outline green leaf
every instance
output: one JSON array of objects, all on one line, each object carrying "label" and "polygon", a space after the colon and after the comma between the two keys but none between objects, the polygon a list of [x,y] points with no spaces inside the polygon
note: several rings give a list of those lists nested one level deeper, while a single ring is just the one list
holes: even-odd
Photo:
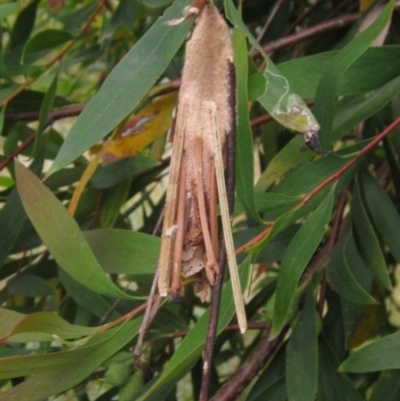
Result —
[{"label": "green leaf", "polygon": [[338,53],[335,57],[330,68],[326,69],[322,77],[317,90],[314,109],[315,115],[321,126],[320,136],[321,142],[323,148],[330,146],[334,116],[335,98],[337,94],[337,87],[340,80],[346,71],[368,48],[389,22],[394,6],[394,1],[392,0],[374,22],[364,31],[359,34],[341,50]]},{"label": "green leaf", "polygon": [[321,341],[319,352],[320,357],[319,362],[319,373],[320,379],[317,399],[322,399],[326,401],[335,401],[339,400],[344,401],[365,401],[364,399],[354,386],[352,382],[346,374],[338,372],[339,361],[332,349],[326,341]]},{"label": "green leaf", "polygon": [[24,45],[29,38],[33,29],[36,17],[37,7],[40,0],[34,0],[26,5],[26,7],[19,13],[15,23],[11,34],[9,46],[9,50],[11,50]]},{"label": "green leaf", "polygon": [[70,163],[82,154],[90,147],[103,138],[127,116],[136,107],[168,65],[170,61],[183,42],[190,28],[192,21],[187,21],[177,26],[168,26],[166,22],[181,16],[184,6],[188,4],[189,0],[177,0],[164,14],[146,33],[117,65],[106,79],[97,95],[89,102],[72,128],[49,171],[48,176]]},{"label": "green leaf", "polygon": [[388,104],[400,91],[400,76],[390,81],[371,93],[364,94],[349,98],[345,98],[338,102],[335,108],[335,115],[332,132],[331,136],[333,140],[337,140],[347,134],[359,124],[378,112]]},{"label": "green leaf", "polygon": [[20,6],[16,1],[15,3],[11,3],[3,4],[0,5],[0,20],[2,20],[6,18],[10,15],[14,13]]},{"label": "green leaf", "polygon": [[41,183],[38,178],[21,164],[16,161],[15,166],[17,180],[17,188],[26,212],[38,233],[59,265],[80,283],[90,289],[101,294],[118,298],[130,298],[109,280],[98,263],[77,224],[64,207],[52,193],[52,192]]},{"label": "green leaf", "polygon": [[242,204],[253,219],[257,222],[262,223],[256,207],[254,192],[254,164],[252,131],[250,125],[248,109],[247,79],[248,75],[248,51],[245,37],[241,31],[235,28],[232,36],[235,58],[235,70],[237,82],[237,124],[236,147],[236,190],[239,198]]},{"label": "green leaf", "polygon": [[[39,312],[24,316],[8,333],[0,338],[1,342],[7,341],[10,342],[29,342],[29,336],[23,336],[27,333],[45,333],[51,336],[46,336],[44,341],[52,341],[56,338],[52,336],[57,336],[63,339],[70,339],[82,337],[94,334],[97,328],[89,327],[84,327],[73,325],[68,322],[59,316],[49,312]],[[4,310],[0,310],[0,314],[3,315]]]},{"label": "green leaf", "polygon": [[139,155],[132,157],[126,158],[105,166],[99,166],[96,170],[89,182],[91,187],[101,189],[108,188],[116,185],[128,178],[132,178],[132,177],[158,165],[158,163],[148,157]]},{"label": "green leaf", "polygon": [[285,373],[286,353],[286,348],[282,348],[272,360],[269,366],[261,374],[254,385],[251,389],[246,401],[263,401],[267,399],[277,401],[286,401],[287,397]]},{"label": "green leaf", "polygon": [[121,315],[113,307],[113,302],[83,286],[60,268],[59,275],[60,281],[67,294],[84,310],[102,319],[106,314],[109,315],[109,319],[118,319]]},{"label": "green leaf", "polygon": [[357,373],[372,372],[388,369],[400,369],[400,360],[398,357],[398,353],[400,346],[400,330],[394,333],[376,341],[368,345],[353,353],[340,365],[339,370],[345,372],[353,372]]},{"label": "green leaf", "polygon": [[[384,45],[386,46],[368,48],[344,73],[338,84],[336,91],[336,95],[341,96],[350,96],[359,95],[379,88],[397,77],[400,66],[400,46],[396,45]],[[332,68],[333,63],[338,51],[331,51],[303,57],[292,59],[279,64],[278,68],[288,80],[294,91],[304,98],[315,98],[318,85],[324,72]],[[262,73],[257,73],[249,79],[259,86]]]},{"label": "green leaf", "polygon": [[73,36],[69,33],[64,31],[52,29],[48,29],[40,32],[33,36],[26,44],[24,48],[23,55],[23,59],[24,63],[32,62],[41,57],[45,55],[59,46],[73,39]]},{"label": "green leaf", "polygon": [[275,303],[273,315],[273,323],[271,331],[271,338],[275,338],[280,332],[287,320],[298,283],[303,272],[324,235],[328,223],[330,219],[333,203],[333,196],[334,192],[332,187],[329,193],[313,213],[302,226],[296,234],[288,247],[281,264],[278,277]]},{"label": "green leaf", "polygon": [[327,279],[331,287],[341,296],[353,302],[364,304],[375,304],[376,302],[374,298],[367,292],[354,276],[352,270],[358,270],[358,276],[365,274],[366,267],[355,245],[351,230],[349,230],[347,235],[343,236],[336,245],[328,262],[326,273],[327,273]]},{"label": "green leaf", "polygon": [[361,190],[365,198],[365,203],[369,213],[376,228],[384,242],[388,247],[398,263],[400,263],[400,250],[398,242],[398,238],[400,238],[400,218],[399,213],[392,201],[387,194],[369,172],[363,170],[360,176],[360,180]]},{"label": "green leaf", "polygon": [[35,297],[44,297],[54,295],[54,289],[48,285],[44,279],[38,276],[31,274],[22,273],[10,279],[7,284],[7,292],[11,295],[15,295],[34,298]]},{"label": "green leaf", "polygon": [[[27,221],[26,215],[16,187],[11,190],[7,200],[0,211],[0,270],[6,258],[12,250],[20,234],[25,222]],[[30,168],[36,173],[38,174],[42,169],[44,157],[44,151],[42,155],[37,155]]]},{"label": "green leaf", "polygon": [[386,401],[397,401],[400,397],[400,370],[388,370],[381,373],[370,399],[370,401],[380,401],[384,399]]},{"label": "green leaf", "polygon": [[173,0],[140,0],[140,1],[145,7],[154,8],[159,8],[164,7],[172,3]]},{"label": "green leaf", "polygon": [[389,275],[379,242],[377,237],[367,215],[364,204],[361,198],[360,187],[360,183],[357,178],[357,184],[355,187],[353,200],[351,206],[351,211],[352,219],[354,223],[356,242],[361,256],[368,267],[383,286],[389,290],[391,287],[391,283]]},{"label": "green leaf", "polygon": [[137,319],[119,328],[110,330],[93,338],[90,343],[75,349],[44,355],[32,355],[20,357],[3,358],[0,370],[0,377],[3,373],[8,377],[16,377],[28,374],[34,374],[15,387],[0,395],[0,401],[41,401],[51,396],[71,388],[81,382],[93,372],[101,363],[127,344],[137,333],[142,319]]},{"label": "green leaf", "polygon": [[160,238],[150,235],[142,233],[119,229],[97,229],[83,232],[84,236],[96,258],[104,270],[109,273],[118,274],[154,274],[158,261],[160,249]]},{"label": "green leaf", "polygon": [[14,188],[11,192],[4,206],[0,211],[0,267],[2,266],[6,258],[11,251],[23,225],[26,218],[24,218],[25,213],[16,188]]},{"label": "green leaf", "polygon": [[305,305],[296,322],[292,327],[292,332],[287,346],[286,359],[286,382],[288,401],[314,401],[317,389],[318,369],[318,344],[315,303],[312,285],[307,292]]},{"label": "green leaf", "polygon": [[47,119],[51,110],[53,106],[56,95],[57,83],[58,77],[58,73],[57,73],[45,94],[45,96],[42,103],[40,112],[39,117],[39,122],[38,127],[36,133],[34,148],[32,152],[32,156],[33,158],[37,151],[40,146],[40,144],[43,140],[42,135],[47,123]]},{"label": "green leaf", "polygon": [[308,161],[314,157],[314,153],[310,150],[301,151],[301,148],[304,144],[302,137],[296,136],[278,153],[273,158],[260,177],[256,185],[256,189],[258,192],[265,191],[276,181],[284,176],[289,171],[301,164]]},{"label": "green leaf", "polygon": [[114,224],[120,212],[121,208],[128,198],[129,192],[131,185],[131,180],[127,179],[128,180],[123,181],[111,188],[105,191],[103,203],[101,208],[100,217],[100,221],[99,225],[103,228],[111,228]]},{"label": "green leaf", "polygon": [[[167,365],[160,375],[156,380],[136,401],[152,400],[156,400],[168,393],[168,390],[173,386],[188,372],[199,357],[204,348],[208,324],[210,308],[208,308],[178,347]],[[230,281],[225,283],[221,296],[221,303],[217,331],[219,335],[229,323],[234,315],[235,309]],[[239,269],[242,289],[246,287],[250,271],[251,256],[248,256],[242,263]]]},{"label": "green leaf", "polygon": [[267,83],[265,93],[257,99],[263,107],[281,124],[288,128],[297,132],[304,133],[308,131],[316,134],[319,128],[318,123],[305,103],[291,88],[287,79],[281,73],[269,58],[244,24],[231,0],[224,0],[225,11],[228,18],[236,28],[240,29],[248,39],[252,46],[260,51],[266,62],[266,68],[264,72],[264,77]]}]

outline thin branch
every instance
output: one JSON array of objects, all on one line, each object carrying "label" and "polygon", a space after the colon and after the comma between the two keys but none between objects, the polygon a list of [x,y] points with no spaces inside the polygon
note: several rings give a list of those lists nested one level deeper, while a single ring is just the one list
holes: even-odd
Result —
[{"label": "thin branch", "polygon": [[247,359],[240,367],[221,388],[209,401],[230,401],[237,400],[239,396],[247,385],[250,383],[264,365],[266,361],[271,355],[281,341],[287,330],[283,330],[280,336],[270,341],[268,331],[265,336],[260,340]]},{"label": "thin branch", "polygon": [[15,157],[21,153],[34,142],[35,138],[35,133],[34,133],[29,136],[29,137],[25,139],[19,147],[15,149],[1,162],[0,163],[0,171],[6,167],[13,161]]},{"label": "thin branch", "polygon": [[[283,0],[277,0],[266,21],[263,27],[257,37],[257,42],[261,42],[260,41],[264,35],[269,26],[283,2]],[[254,56],[255,50],[254,48],[251,48],[249,53],[251,58],[252,57]]]},{"label": "thin branch", "polygon": [[[249,322],[248,325],[247,330],[266,330],[270,327],[270,323],[254,322]],[[166,336],[166,337],[171,338],[182,338],[186,336],[189,332],[189,330],[184,330],[186,331],[177,331],[170,334]],[[222,331],[225,332],[235,332],[240,331],[239,325],[237,324],[233,324],[228,326]],[[165,338],[165,337],[161,337],[156,339],[153,341],[157,341]]]},{"label": "thin branch", "polygon": [[[268,43],[263,47],[264,51],[269,54],[277,50],[294,45],[298,43],[328,31],[338,29],[345,26],[350,24],[358,20],[361,14],[362,13],[349,14],[351,15],[344,16],[324,22],[303,30],[299,32],[282,38]],[[261,53],[257,50],[255,50],[253,56],[255,58],[260,57]]]},{"label": "thin branch", "polygon": [[[80,104],[74,105],[58,109],[55,110],[49,113],[48,118],[49,121],[54,121],[65,118],[69,117],[73,117],[79,115],[82,111],[86,105],[86,103],[82,103]],[[39,118],[39,111],[35,112],[25,112],[7,113],[5,116],[5,120],[8,122],[31,121],[37,121]]]},{"label": "thin branch", "polygon": [[[160,300],[161,302],[161,297],[155,298],[157,288],[158,276],[159,268],[158,270],[158,266],[155,274],[153,280],[144,315],[143,320],[141,326],[139,330],[138,337],[133,354],[134,358],[138,358],[140,355],[143,342],[146,331],[149,326],[150,325],[155,314],[155,312],[152,312],[153,308],[153,305],[158,309]],[[153,302],[154,299],[159,302]]]},{"label": "thin branch", "polygon": [[[125,322],[131,319],[145,309],[148,302],[149,301],[147,301],[142,304],[128,313],[113,321],[101,326],[97,333],[103,332],[110,329],[111,328],[116,326],[121,323]],[[153,302],[156,300],[154,298],[158,298],[158,294],[153,298]]]},{"label": "thin branch", "polygon": [[[388,127],[373,139],[363,148],[360,151],[355,157],[346,163],[329,177],[304,196],[302,200],[294,206],[293,210],[298,208],[307,203],[327,186],[336,181],[364,156],[376,146],[392,131],[400,124],[400,117],[399,117],[391,123]],[[273,224],[265,228],[261,233],[254,237],[249,241],[237,248],[236,255],[255,245],[265,238],[269,233],[273,226]]]}]

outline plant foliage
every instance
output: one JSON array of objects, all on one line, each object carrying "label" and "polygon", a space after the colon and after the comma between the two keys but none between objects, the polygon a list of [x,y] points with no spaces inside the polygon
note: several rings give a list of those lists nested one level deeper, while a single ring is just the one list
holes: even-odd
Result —
[{"label": "plant foliage", "polygon": [[[165,196],[170,149],[167,138],[184,58],[184,43],[193,24],[192,18],[174,27],[166,23],[181,16],[190,0],[135,0],[95,1],[31,0],[0,4],[2,48],[0,58],[0,197],[0,401],[70,400],[193,400],[199,397],[210,307],[199,300],[189,282],[181,303],[166,299],[146,333],[139,359],[132,354],[157,264],[160,247],[160,224]],[[242,336],[237,329],[229,277],[223,285],[210,392],[214,400],[330,401],[337,400],[394,401],[400,399],[399,371],[400,325],[399,301],[400,259],[400,14],[393,1],[383,4],[366,1],[246,1],[240,7],[232,0],[216,2],[232,28],[237,80],[236,199],[233,230],[250,329]],[[321,155],[305,148],[302,135],[320,125]]]}]

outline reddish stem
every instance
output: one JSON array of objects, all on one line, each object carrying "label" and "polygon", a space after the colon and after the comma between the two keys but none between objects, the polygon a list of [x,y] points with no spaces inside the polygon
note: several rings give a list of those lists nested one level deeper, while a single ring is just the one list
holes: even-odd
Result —
[{"label": "reddish stem", "polygon": [[[391,123],[387,128],[374,138],[371,142],[361,149],[357,156],[350,160],[346,163],[329,177],[304,196],[300,202],[294,206],[293,210],[297,209],[310,201],[315,196],[327,186],[340,178],[346,171],[360,160],[364,156],[377,145],[392,131],[400,124],[400,117],[399,117]],[[259,234],[249,241],[236,249],[236,255],[257,244],[268,235],[273,226],[271,225],[266,228]]]}]

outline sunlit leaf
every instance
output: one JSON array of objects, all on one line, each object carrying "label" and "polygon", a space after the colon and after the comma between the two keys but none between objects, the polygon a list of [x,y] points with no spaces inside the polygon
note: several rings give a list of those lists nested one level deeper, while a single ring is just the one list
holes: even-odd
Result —
[{"label": "sunlit leaf", "polygon": [[144,108],[137,114],[128,120],[118,137],[110,142],[105,143],[106,150],[102,160],[107,163],[124,158],[136,155],[158,137],[166,133],[171,126],[172,122],[172,112],[176,104],[177,98],[176,92],[161,97]]},{"label": "sunlit leaf", "polygon": [[16,161],[17,188],[26,212],[37,231],[60,266],[64,269],[79,282],[96,292],[113,297],[130,298],[107,278],[90,249],[78,225],[68,213],[64,207],[52,193],[49,189],[44,186],[35,175]]}]

